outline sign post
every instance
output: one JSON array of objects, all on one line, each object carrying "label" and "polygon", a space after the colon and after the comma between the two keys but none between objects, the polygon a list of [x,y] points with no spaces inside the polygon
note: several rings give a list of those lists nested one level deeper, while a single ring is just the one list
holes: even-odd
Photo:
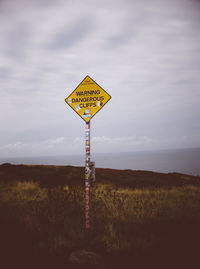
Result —
[{"label": "sign post", "polygon": [[91,181],[95,179],[95,167],[94,162],[90,162],[90,128],[91,120],[96,113],[111,99],[111,96],[104,90],[92,79],[87,75],[82,82],[78,86],[65,100],[68,105],[86,122],[85,137],[85,178],[85,228],[88,229],[90,228],[90,191]]},{"label": "sign post", "polygon": [[85,159],[85,203],[85,226],[87,230],[90,226],[90,218],[89,214],[90,208],[90,179],[91,175],[90,162],[90,121],[88,122],[86,122],[85,139],[85,148],[86,152]]}]

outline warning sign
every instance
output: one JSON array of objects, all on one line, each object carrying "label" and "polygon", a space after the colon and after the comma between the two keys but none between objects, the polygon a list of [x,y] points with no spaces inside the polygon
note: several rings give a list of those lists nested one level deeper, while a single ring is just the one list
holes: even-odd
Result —
[{"label": "warning sign", "polygon": [[85,78],[79,85],[65,100],[70,107],[84,120],[88,123],[92,117],[111,99],[111,96],[104,90],[92,79],[88,76],[85,77]]}]

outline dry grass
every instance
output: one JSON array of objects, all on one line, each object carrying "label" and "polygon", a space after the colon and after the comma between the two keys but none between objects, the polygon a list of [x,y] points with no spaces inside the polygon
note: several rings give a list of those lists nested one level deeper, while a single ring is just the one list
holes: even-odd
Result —
[{"label": "dry grass", "polygon": [[[0,224],[1,240],[1,247],[4,253],[3,257],[12,255],[11,265],[18,262],[23,267],[44,268],[44,261],[49,268],[66,268],[66,257],[73,250],[87,248],[101,253],[110,267],[145,268],[150,264],[157,268],[167,268],[171,266],[170,261],[174,260],[174,264],[182,263],[182,268],[190,261],[195,262],[197,258],[196,250],[200,237],[199,227],[200,221],[200,186],[193,184],[187,179],[188,184],[176,184],[168,188],[162,177],[154,180],[151,187],[130,188],[130,184],[124,187],[121,183],[117,187],[110,179],[109,184],[97,183],[91,188],[91,228],[89,234],[84,229],[84,189],[82,184],[63,184],[55,186],[55,182],[51,182],[50,186],[46,187],[47,183],[45,176],[41,177],[41,181],[34,178],[25,181],[26,175],[21,173],[19,178],[25,177],[23,180],[13,180],[6,183],[4,179],[0,186],[0,211],[2,220]],[[30,266],[30,259],[37,257]],[[167,259],[166,264],[162,264],[162,259]],[[37,178],[38,176],[40,167],[37,167]],[[43,256],[39,258],[38,254],[42,252]],[[60,177],[64,173],[61,168]],[[69,171],[72,178],[74,172]],[[120,171],[120,181],[123,173]],[[160,181],[162,186],[158,188]],[[33,169],[32,165],[28,168]]]}]

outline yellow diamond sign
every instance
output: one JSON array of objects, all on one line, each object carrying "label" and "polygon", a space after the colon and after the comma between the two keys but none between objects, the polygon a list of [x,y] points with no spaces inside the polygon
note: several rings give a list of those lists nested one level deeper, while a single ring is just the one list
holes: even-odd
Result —
[{"label": "yellow diamond sign", "polygon": [[88,123],[92,117],[111,99],[111,96],[104,90],[92,79],[88,76],[86,76],[82,82],[79,85],[65,100],[70,107],[84,120]]}]

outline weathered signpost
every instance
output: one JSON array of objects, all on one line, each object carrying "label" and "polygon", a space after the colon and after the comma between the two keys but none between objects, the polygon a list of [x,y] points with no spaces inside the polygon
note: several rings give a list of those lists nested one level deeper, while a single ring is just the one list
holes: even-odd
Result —
[{"label": "weathered signpost", "polygon": [[90,190],[91,180],[95,180],[95,169],[94,162],[90,162],[90,121],[93,117],[112,97],[104,90],[92,79],[87,75],[82,82],[78,86],[65,100],[68,105],[86,122],[85,137],[85,148],[86,152],[85,159],[85,225],[86,229],[90,228],[90,220],[89,216],[90,206]]}]

